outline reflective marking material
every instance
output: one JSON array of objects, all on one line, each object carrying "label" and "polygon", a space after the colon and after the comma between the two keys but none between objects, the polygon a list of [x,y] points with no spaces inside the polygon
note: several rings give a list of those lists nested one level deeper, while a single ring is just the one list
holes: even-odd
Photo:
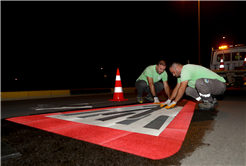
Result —
[{"label": "reflective marking material", "polygon": [[169,117],[170,116],[166,116],[162,115],[158,117],[145,126],[143,127],[148,128],[155,129],[159,130],[160,128],[165,122]]},{"label": "reflective marking material", "polygon": [[79,103],[75,104],[61,105],[43,104],[39,104],[38,107],[34,108],[33,109],[37,111],[46,110],[64,110],[69,109],[67,110],[76,109],[81,109],[88,108],[92,108],[92,106],[88,103]]},{"label": "reflective marking material", "polygon": [[34,109],[37,111],[44,110],[49,110],[56,109],[54,110],[58,109],[60,110],[61,109],[77,109],[88,108],[92,108],[92,106],[82,106],[80,107],[60,107],[46,108],[38,108]]},{"label": "reflective marking material", "polygon": [[144,118],[151,115],[149,114],[145,116],[140,118],[140,119],[129,119],[118,122],[116,123],[119,124],[123,124],[128,125],[137,121],[141,119],[141,118]]},{"label": "reflective marking material", "polygon": [[106,128],[116,129],[138,133],[150,135],[157,136],[164,130],[180,111],[182,107],[178,106],[170,110],[153,105],[144,105],[142,106],[126,107],[107,109],[103,110],[87,111],[82,111],[84,112],[79,111],[75,113],[62,114],[49,116],[48,117],[80,123],[87,124],[95,126],[108,127]]},{"label": "reflective marking material", "polygon": [[[32,127],[64,136],[91,143],[127,153],[155,160],[158,160],[172,156],[179,151],[185,138],[191,120],[193,115],[196,104],[196,102],[188,101],[184,107],[177,106],[172,109],[161,108],[152,104],[142,104],[127,106],[100,108],[67,112],[51,113],[47,114],[31,115],[6,119],[6,120]],[[151,113],[139,117],[139,118],[130,119],[128,118],[134,115],[152,110]],[[99,119],[113,117],[111,115],[121,115],[120,117],[104,121],[96,120]],[[127,113],[133,113],[129,115],[124,115]],[[107,114],[109,113],[117,113],[115,114]]]},{"label": "reflective marking material", "polygon": [[141,117],[151,113],[155,111],[153,110],[150,110],[143,112],[130,117],[127,118],[129,119],[140,118]]},{"label": "reflective marking material", "polygon": [[203,94],[199,93],[200,96],[205,97],[210,97],[212,95],[208,94]]},{"label": "reflective marking material", "polygon": [[99,110],[99,111],[85,112],[69,113],[67,114],[62,114],[62,116],[71,116],[75,115],[88,114],[92,113],[93,115],[93,113],[106,112],[111,110]]},{"label": "reflective marking material", "polygon": [[118,112],[120,111],[107,113],[101,114],[104,115],[110,115],[122,113],[133,112],[142,111],[145,109],[138,109],[134,110],[122,111]]},{"label": "reflective marking material", "polygon": [[122,87],[115,87],[114,92],[118,93],[116,92],[120,93],[118,92],[123,92]]},{"label": "reflective marking material", "polygon": [[201,97],[197,97],[196,100],[199,101],[201,100]]},{"label": "reflective marking material", "polygon": [[127,113],[123,114],[117,115],[109,117],[107,117],[98,119],[96,120],[105,121],[118,118],[121,117],[133,114],[134,113]]},{"label": "reflective marking material", "polygon": [[220,65],[220,68],[224,68],[224,65]]},{"label": "reflective marking material", "polygon": [[90,117],[99,116],[101,114],[91,114],[93,115],[80,116],[77,118],[86,118]]},{"label": "reflective marking material", "polygon": [[117,81],[121,80],[120,76],[116,76],[116,81]]}]

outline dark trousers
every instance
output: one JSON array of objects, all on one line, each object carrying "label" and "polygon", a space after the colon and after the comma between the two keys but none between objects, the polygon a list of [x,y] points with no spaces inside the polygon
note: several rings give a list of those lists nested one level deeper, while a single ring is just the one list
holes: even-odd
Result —
[{"label": "dark trousers", "polygon": [[[147,95],[148,97],[152,96],[149,85],[147,85],[146,81],[142,80],[138,80],[137,82],[136,80],[135,86],[138,92],[138,93],[137,97],[141,97],[143,96],[143,92],[147,92],[148,93]],[[163,88],[164,88],[163,83],[159,82],[155,82],[157,83],[154,83],[155,91],[157,95]]]},{"label": "dark trousers", "polygon": [[219,95],[223,95],[226,89],[226,85],[225,83],[220,81],[216,79],[210,79],[200,78],[202,79],[198,79],[195,84],[195,88],[190,87],[188,86],[185,91],[186,95],[190,96],[198,100],[199,98],[203,101],[208,100],[206,101],[212,102],[213,100],[212,96]]}]

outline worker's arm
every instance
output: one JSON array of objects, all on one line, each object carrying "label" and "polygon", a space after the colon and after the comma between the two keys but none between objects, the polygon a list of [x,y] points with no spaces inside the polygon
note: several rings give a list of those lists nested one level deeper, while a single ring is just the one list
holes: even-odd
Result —
[{"label": "worker's arm", "polygon": [[169,105],[164,108],[168,109],[173,108],[182,97],[185,91],[188,84],[188,80],[186,81],[184,81],[180,83],[180,86],[177,91],[177,94],[174,100]]},{"label": "worker's arm", "polygon": [[170,98],[169,98],[172,102],[173,98],[174,100],[177,95],[178,90],[180,86],[180,83],[177,83],[172,93]]},{"label": "worker's arm", "polygon": [[166,95],[167,94],[169,100],[170,98],[170,89],[169,85],[167,81],[163,81],[164,88],[165,90]]},{"label": "worker's arm", "polygon": [[147,78],[149,85],[151,93],[154,97],[154,104],[158,104],[159,106],[160,102],[157,96],[156,95],[155,88],[153,82],[153,78],[149,77],[147,77]]},{"label": "worker's arm", "polygon": [[176,102],[177,103],[182,97],[185,91],[188,84],[188,80],[186,81],[184,81],[180,83],[180,86],[178,90],[177,95],[174,100],[174,102]]},{"label": "worker's arm", "polygon": [[[169,105],[174,98],[176,97],[178,90],[180,86],[180,83],[177,83],[172,93],[171,98],[169,94],[168,99],[168,100],[160,105],[160,107],[163,107]],[[166,92],[166,89],[165,90]]]},{"label": "worker's arm", "polygon": [[149,84],[150,90],[152,95],[155,96],[156,95],[155,88],[153,82],[153,78],[149,77],[147,77],[148,82]]}]

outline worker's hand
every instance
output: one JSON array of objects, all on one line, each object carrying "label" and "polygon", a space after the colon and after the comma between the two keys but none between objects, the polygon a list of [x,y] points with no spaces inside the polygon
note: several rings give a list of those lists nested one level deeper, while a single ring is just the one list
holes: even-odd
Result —
[{"label": "worker's hand", "polygon": [[165,107],[167,109],[173,108],[176,104],[176,102],[172,101],[174,102],[172,102]]},{"label": "worker's hand", "polygon": [[168,105],[172,102],[171,101],[169,98],[167,101],[161,104],[160,103],[160,107],[163,107]]},{"label": "worker's hand", "polygon": [[154,104],[160,105],[160,101],[159,101],[158,97],[154,97]]}]

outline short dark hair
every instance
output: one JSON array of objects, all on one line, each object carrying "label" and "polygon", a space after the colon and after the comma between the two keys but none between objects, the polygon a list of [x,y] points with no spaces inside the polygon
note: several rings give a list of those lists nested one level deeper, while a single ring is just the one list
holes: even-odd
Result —
[{"label": "short dark hair", "polygon": [[163,60],[159,60],[157,64],[157,65],[161,65],[166,66],[166,62]]},{"label": "short dark hair", "polygon": [[172,62],[169,64],[169,68],[173,67],[174,66],[182,66],[182,64],[178,62]]}]

